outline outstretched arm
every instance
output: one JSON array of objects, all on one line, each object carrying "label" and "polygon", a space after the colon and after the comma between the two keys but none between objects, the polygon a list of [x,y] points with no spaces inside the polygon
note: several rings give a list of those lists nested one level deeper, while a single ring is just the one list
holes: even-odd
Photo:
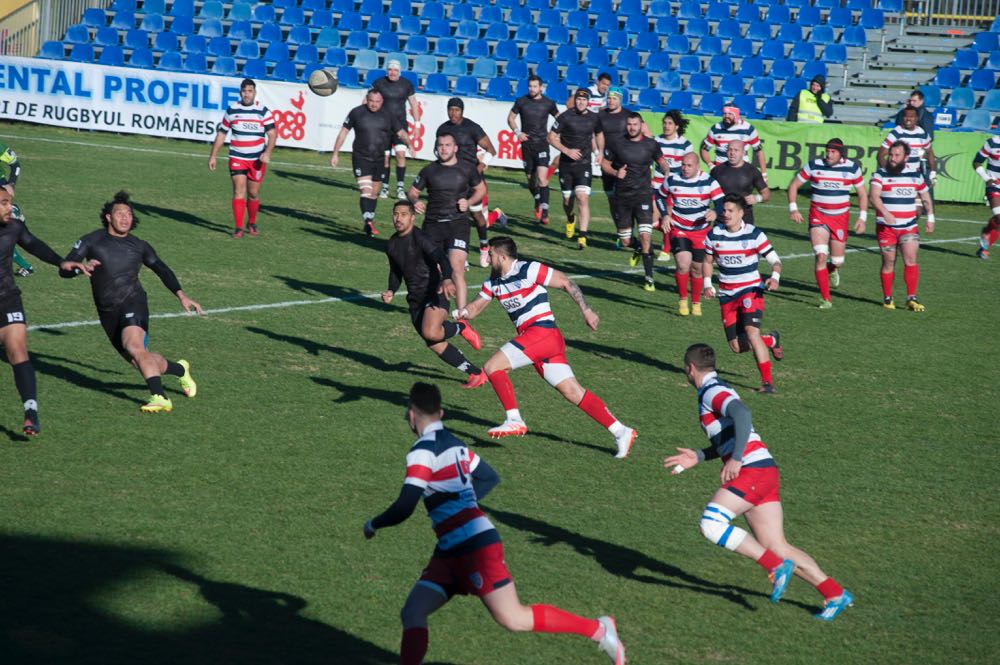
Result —
[{"label": "outstretched arm", "polygon": [[374,536],[377,529],[390,527],[400,524],[411,516],[419,502],[423,492],[421,488],[411,484],[404,484],[399,495],[393,504],[381,514],[367,522],[364,527],[365,536],[370,539]]}]

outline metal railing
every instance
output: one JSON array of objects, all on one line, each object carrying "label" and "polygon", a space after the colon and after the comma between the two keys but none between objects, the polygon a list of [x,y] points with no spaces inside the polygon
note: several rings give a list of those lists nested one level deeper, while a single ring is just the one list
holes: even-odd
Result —
[{"label": "metal railing", "polygon": [[903,4],[907,22],[911,24],[931,26],[941,26],[974,27],[981,26],[985,31],[1000,13],[1000,0],[908,0]]},{"label": "metal railing", "polygon": [[92,7],[105,8],[112,4],[111,0],[34,0],[4,17],[0,18],[0,55],[19,56],[36,56],[45,41],[62,39],[68,27],[80,22],[85,10]]}]

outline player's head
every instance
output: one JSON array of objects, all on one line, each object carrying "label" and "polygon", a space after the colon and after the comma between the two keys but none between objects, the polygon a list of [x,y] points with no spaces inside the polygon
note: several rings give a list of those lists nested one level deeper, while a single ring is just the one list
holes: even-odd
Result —
[{"label": "player's head", "polygon": [[846,149],[845,145],[840,138],[831,138],[827,143],[825,147],[825,162],[831,166],[837,163],[844,158]]},{"label": "player's head", "polygon": [[388,61],[386,66],[387,78],[392,81],[398,81],[401,75],[401,64],[399,60],[393,59]]},{"label": "player's head", "polygon": [[451,97],[447,103],[447,114],[451,122],[457,124],[461,122],[464,116],[464,101],[458,97]]},{"label": "player's head", "polygon": [[902,121],[901,124],[905,129],[910,130],[915,129],[919,115],[918,109],[912,106],[907,106],[903,111]]},{"label": "player's head", "polygon": [[685,374],[692,385],[697,385],[694,378],[705,373],[715,371],[716,367],[716,361],[714,349],[709,345],[702,343],[696,343],[688,347],[685,353],[683,362]]},{"label": "player's head", "polygon": [[590,97],[590,92],[584,88],[579,88],[574,95],[573,100],[574,107],[576,111],[581,113],[588,109]]},{"label": "player's head", "polygon": [[643,120],[641,115],[636,112],[630,112],[627,117],[626,122],[626,132],[629,138],[632,139],[642,136],[642,126]]},{"label": "player's head", "polygon": [[531,97],[536,99],[542,95],[543,80],[538,75],[531,75],[528,79],[528,95]]},{"label": "player's head", "polygon": [[740,115],[740,109],[734,105],[730,105],[723,108],[723,115],[722,124],[727,127],[731,126],[739,121]]},{"label": "player's head", "polygon": [[457,143],[454,135],[450,133],[446,132],[437,136],[435,146],[435,153],[439,161],[444,164],[450,164],[457,160]]},{"label": "player's head", "polygon": [[[0,222],[5,224],[11,221],[13,208],[13,195],[7,190],[5,186],[0,185]],[[6,185],[6,180],[1,178],[0,179]]]},{"label": "player's head", "polygon": [[120,191],[114,195],[112,200],[105,203],[100,214],[101,221],[104,227],[114,235],[122,236],[126,235],[138,225],[138,221],[135,217],[129,194],[124,191]]},{"label": "player's head", "polygon": [[692,178],[699,172],[699,158],[697,154],[693,153],[687,153],[682,157],[681,166],[681,175],[685,178]]},{"label": "player's head", "polygon": [[683,135],[690,121],[683,117],[682,112],[676,109],[671,109],[666,112],[662,121],[663,132],[668,138],[672,138]]},{"label": "player's head", "polygon": [[440,420],[443,416],[441,392],[435,385],[423,382],[415,382],[410,391],[407,412],[407,420],[412,430],[419,434],[421,429],[429,422]]},{"label": "player's head", "polygon": [[255,81],[249,78],[242,79],[240,86],[240,97],[242,105],[249,105],[254,102],[256,94],[256,85]]},{"label": "player's head", "polygon": [[898,173],[902,172],[910,152],[910,148],[908,144],[901,140],[897,140],[890,146],[886,163],[886,169],[892,173]]},{"label": "player's head", "polygon": [[923,92],[919,89],[913,91],[910,96],[908,101],[908,105],[918,109],[924,104],[925,100],[925,96]]},{"label": "player's head", "polygon": [[744,142],[740,140],[732,140],[727,147],[727,155],[728,161],[731,166],[738,167],[743,163],[746,150]]},{"label": "player's head", "polygon": [[393,226],[400,235],[407,235],[412,230],[415,216],[415,209],[413,203],[406,199],[398,200],[394,203],[392,211]]},{"label": "player's head", "polygon": [[374,88],[372,88],[367,91],[365,99],[365,105],[370,112],[377,112],[382,108],[384,101],[382,93]]},{"label": "player's head", "polygon": [[616,112],[622,108],[624,92],[621,87],[610,87],[607,93],[607,107],[609,111]]},{"label": "player's head", "polygon": [[517,260],[518,256],[516,243],[512,238],[505,236],[496,236],[489,239],[488,243],[489,247],[489,256],[491,271],[491,279],[497,279],[504,274],[512,262]]},{"label": "player's head", "polygon": [[604,72],[599,73],[596,85],[597,90],[600,95],[605,95],[610,87],[612,80],[610,74]]},{"label": "player's head", "polygon": [[745,203],[742,197],[734,193],[725,195],[723,202],[723,220],[727,228],[734,229],[738,229],[742,223],[745,211]]}]

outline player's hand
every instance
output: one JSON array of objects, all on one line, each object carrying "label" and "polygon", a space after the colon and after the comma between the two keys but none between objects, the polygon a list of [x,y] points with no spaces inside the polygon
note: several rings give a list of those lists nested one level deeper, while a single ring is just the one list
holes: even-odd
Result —
[{"label": "player's hand", "polygon": [[685,448],[677,448],[678,454],[666,457],[663,462],[663,467],[672,469],[671,474],[675,475],[698,464],[699,460],[697,454],[694,450]]},{"label": "player's hand", "polygon": [[711,285],[707,285],[703,290],[703,297],[707,299],[711,299],[715,297],[716,293],[715,289]]},{"label": "player's hand", "polygon": [[883,219],[886,225],[896,225],[896,219],[890,212],[886,211],[883,215]]},{"label": "player's hand", "polygon": [[935,229],[935,222],[928,220],[925,224],[925,232],[928,234],[933,234],[933,233]]},{"label": "player's hand", "polygon": [[742,463],[736,460],[730,459],[724,465],[721,471],[720,476],[722,483],[728,483],[738,476],[742,467]]},{"label": "player's hand", "polygon": [[744,198],[744,203],[745,201],[746,205],[751,206],[755,204],[756,203],[755,199],[753,195],[746,195]]},{"label": "player's hand", "polygon": [[779,282],[774,279],[769,277],[766,281],[765,284],[767,291],[777,291],[779,287]]},{"label": "player's hand", "polygon": [[331,167],[335,168],[338,166],[339,160],[339,154],[336,152],[334,152],[331,157],[330,162]]},{"label": "player's hand", "polygon": [[578,149],[574,148],[570,148],[563,151],[563,155],[564,154],[570,159],[574,161],[579,160],[582,156],[582,151]]},{"label": "player's hand", "polygon": [[623,166],[617,171],[616,176],[619,179],[625,179],[627,175],[627,165]]},{"label": "player's hand", "polygon": [[464,307],[460,309],[456,309],[452,310],[451,315],[452,319],[459,321],[466,320],[471,318],[468,309]]},{"label": "player's hand", "polygon": [[521,142],[525,142],[529,141],[529,137],[526,133],[522,132],[521,132],[517,134],[517,139]]},{"label": "player's hand", "polygon": [[710,210],[706,212],[704,218],[706,222],[714,223],[717,219],[717,214],[714,210]]},{"label": "player's hand", "polygon": [[930,183],[931,187],[935,187],[937,182],[937,175],[936,171],[930,171],[929,176]]},{"label": "player's hand", "polygon": [[454,283],[451,279],[444,279],[441,284],[441,291],[444,296],[449,299],[455,299],[457,292],[457,288]]},{"label": "player's hand", "polygon": [[460,198],[457,202],[457,207],[460,212],[466,212],[469,208],[469,204],[468,199],[464,198]]},{"label": "player's hand", "polygon": [[191,299],[182,292],[184,291],[179,291],[177,295],[179,299],[183,309],[189,313],[196,313],[199,315],[203,315],[203,310],[199,303]]},{"label": "player's hand", "polygon": [[797,224],[801,224],[804,220],[803,215],[798,210],[794,212],[790,213],[791,220]]},{"label": "player's hand", "polygon": [[208,168],[209,170],[214,172],[216,170],[217,166],[217,160],[215,156],[211,156],[208,161]]},{"label": "player's hand", "polygon": [[407,149],[408,154],[411,159],[417,159],[417,153],[412,147]]},{"label": "player's hand", "polygon": [[588,307],[587,309],[583,311],[583,316],[586,323],[593,331],[597,331],[599,322],[600,320],[598,315],[592,310]]},{"label": "player's hand", "polygon": [[376,533],[376,529],[372,525],[369,519],[365,524],[363,530],[365,538],[369,540],[375,537]]},{"label": "player's hand", "polygon": [[483,174],[486,170],[488,165],[481,161],[477,162],[477,167],[479,174]]},{"label": "player's hand", "polygon": [[853,228],[854,233],[861,234],[865,232],[866,228],[866,222],[859,218],[856,222]]},{"label": "player's hand", "polygon": [[665,233],[669,233],[672,227],[669,215],[663,215],[660,219],[660,226],[661,230]]},{"label": "player's hand", "polygon": [[264,164],[268,164],[270,161],[270,154],[269,152],[265,152],[263,153],[262,153],[259,159],[260,163]]},{"label": "player's hand", "polygon": [[423,201],[417,201],[414,205],[415,211],[419,214],[423,215],[426,210],[426,203]]},{"label": "player's hand", "polygon": [[381,298],[383,302],[387,304],[391,302],[394,296],[394,292],[390,290],[386,290],[381,293]]},{"label": "player's hand", "polygon": [[85,263],[70,261],[63,261],[60,265],[60,270],[67,272],[72,272],[81,273],[91,277],[92,271],[91,267]]}]

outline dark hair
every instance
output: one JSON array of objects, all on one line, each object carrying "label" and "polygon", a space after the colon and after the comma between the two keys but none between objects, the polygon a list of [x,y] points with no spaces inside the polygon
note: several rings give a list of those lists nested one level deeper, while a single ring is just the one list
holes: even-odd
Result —
[{"label": "dark hair", "polygon": [[908,156],[910,152],[910,146],[905,142],[901,140],[897,140],[890,145],[890,149],[897,147],[902,147],[904,151],[904,155]]},{"label": "dark hair", "polygon": [[600,72],[597,78],[597,81],[606,80],[610,82],[612,81],[612,78],[610,74],[606,72]]},{"label": "dark hair", "polygon": [[366,97],[370,95],[377,94],[382,97],[382,92],[374,87],[370,87],[366,92]]},{"label": "dark hair", "polygon": [[246,78],[241,81],[240,88],[241,89],[248,86],[256,88],[256,84],[254,80],[250,78]]},{"label": "dark hair", "polygon": [[680,110],[676,109],[671,109],[665,113],[664,117],[670,117],[677,126],[678,130],[677,131],[678,135],[682,136],[690,123],[690,121],[684,117]]},{"label": "dark hair", "polygon": [[921,90],[917,89],[912,92],[911,93],[911,97],[915,96],[916,97],[922,101],[925,100],[925,95]]},{"label": "dark hair", "polygon": [[436,135],[435,142],[435,147],[438,141],[443,138],[447,137],[452,139],[457,145],[457,139],[454,133],[449,130],[445,130]]},{"label": "dark hair", "polygon": [[497,236],[489,239],[488,243],[490,250],[499,250],[505,255],[512,259],[518,259],[517,247],[515,242],[512,238],[505,236]]},{"label": "dark hair", "polygon": [[543,79],[539,76],[535,74],[531,74],[527,79],[528,83],[530,83],[534,81],[536,81],[540,84],[544,84],[544,83]]},{"label": "dark hair", "polygon": [[641,121],[643,120],[642,115],[639,113],[634,111],[630,111],[627,115],[626,119],[628,120],[633,119],[638,119]]},{"label": "dark hair", "polygon": [[684,356],[684,366],[692,364],[701,371],[715,369],[716,365],[716,361],[714,349],[707,344],[701,343],[696,343],[688,347]]},{"label": "dark hair", "polygon": [[131,229],[135,229],[138,225],[139,221],[135,214],[134,209],[130,200],[130,196],[126,191],[122,190],[115,194],[112,200],[105,203],[100,214],[100,219],[103,226],[107,228],[110,222],[106,219],[112,212],[115,205],[126,205],[132,211],[133,217],[133,221]]},{"label": "dark hair", "polygon": [[911,105],[907,105],[903,110],[903,117],[909,112],[913,112],[912,113],[919,118],[919,109]]},{"label": "dark hair", "polygon": [[416,214],[415,207],[413,203],[407,199],[403,199],[401,200],[397,200],[393,205],[393,211],[400,206],[404,206],[408,208],[411,214]]},{"label": "dark hair", "polygon": [[415,382],[411,388],[409,395],[409,408],[419,412],[425,415],[434,416],[438,414],[441,410],[442,402],[441,394],[437,386],[429,383],[421,382]]},{"label": "dark hair", "polygon": [[723,199],[723,204],[730,203],[739,204],[740,206],[745,208],[745,202],[744,198],[737,194],[733,193],[730,193],[725,195]]}]

